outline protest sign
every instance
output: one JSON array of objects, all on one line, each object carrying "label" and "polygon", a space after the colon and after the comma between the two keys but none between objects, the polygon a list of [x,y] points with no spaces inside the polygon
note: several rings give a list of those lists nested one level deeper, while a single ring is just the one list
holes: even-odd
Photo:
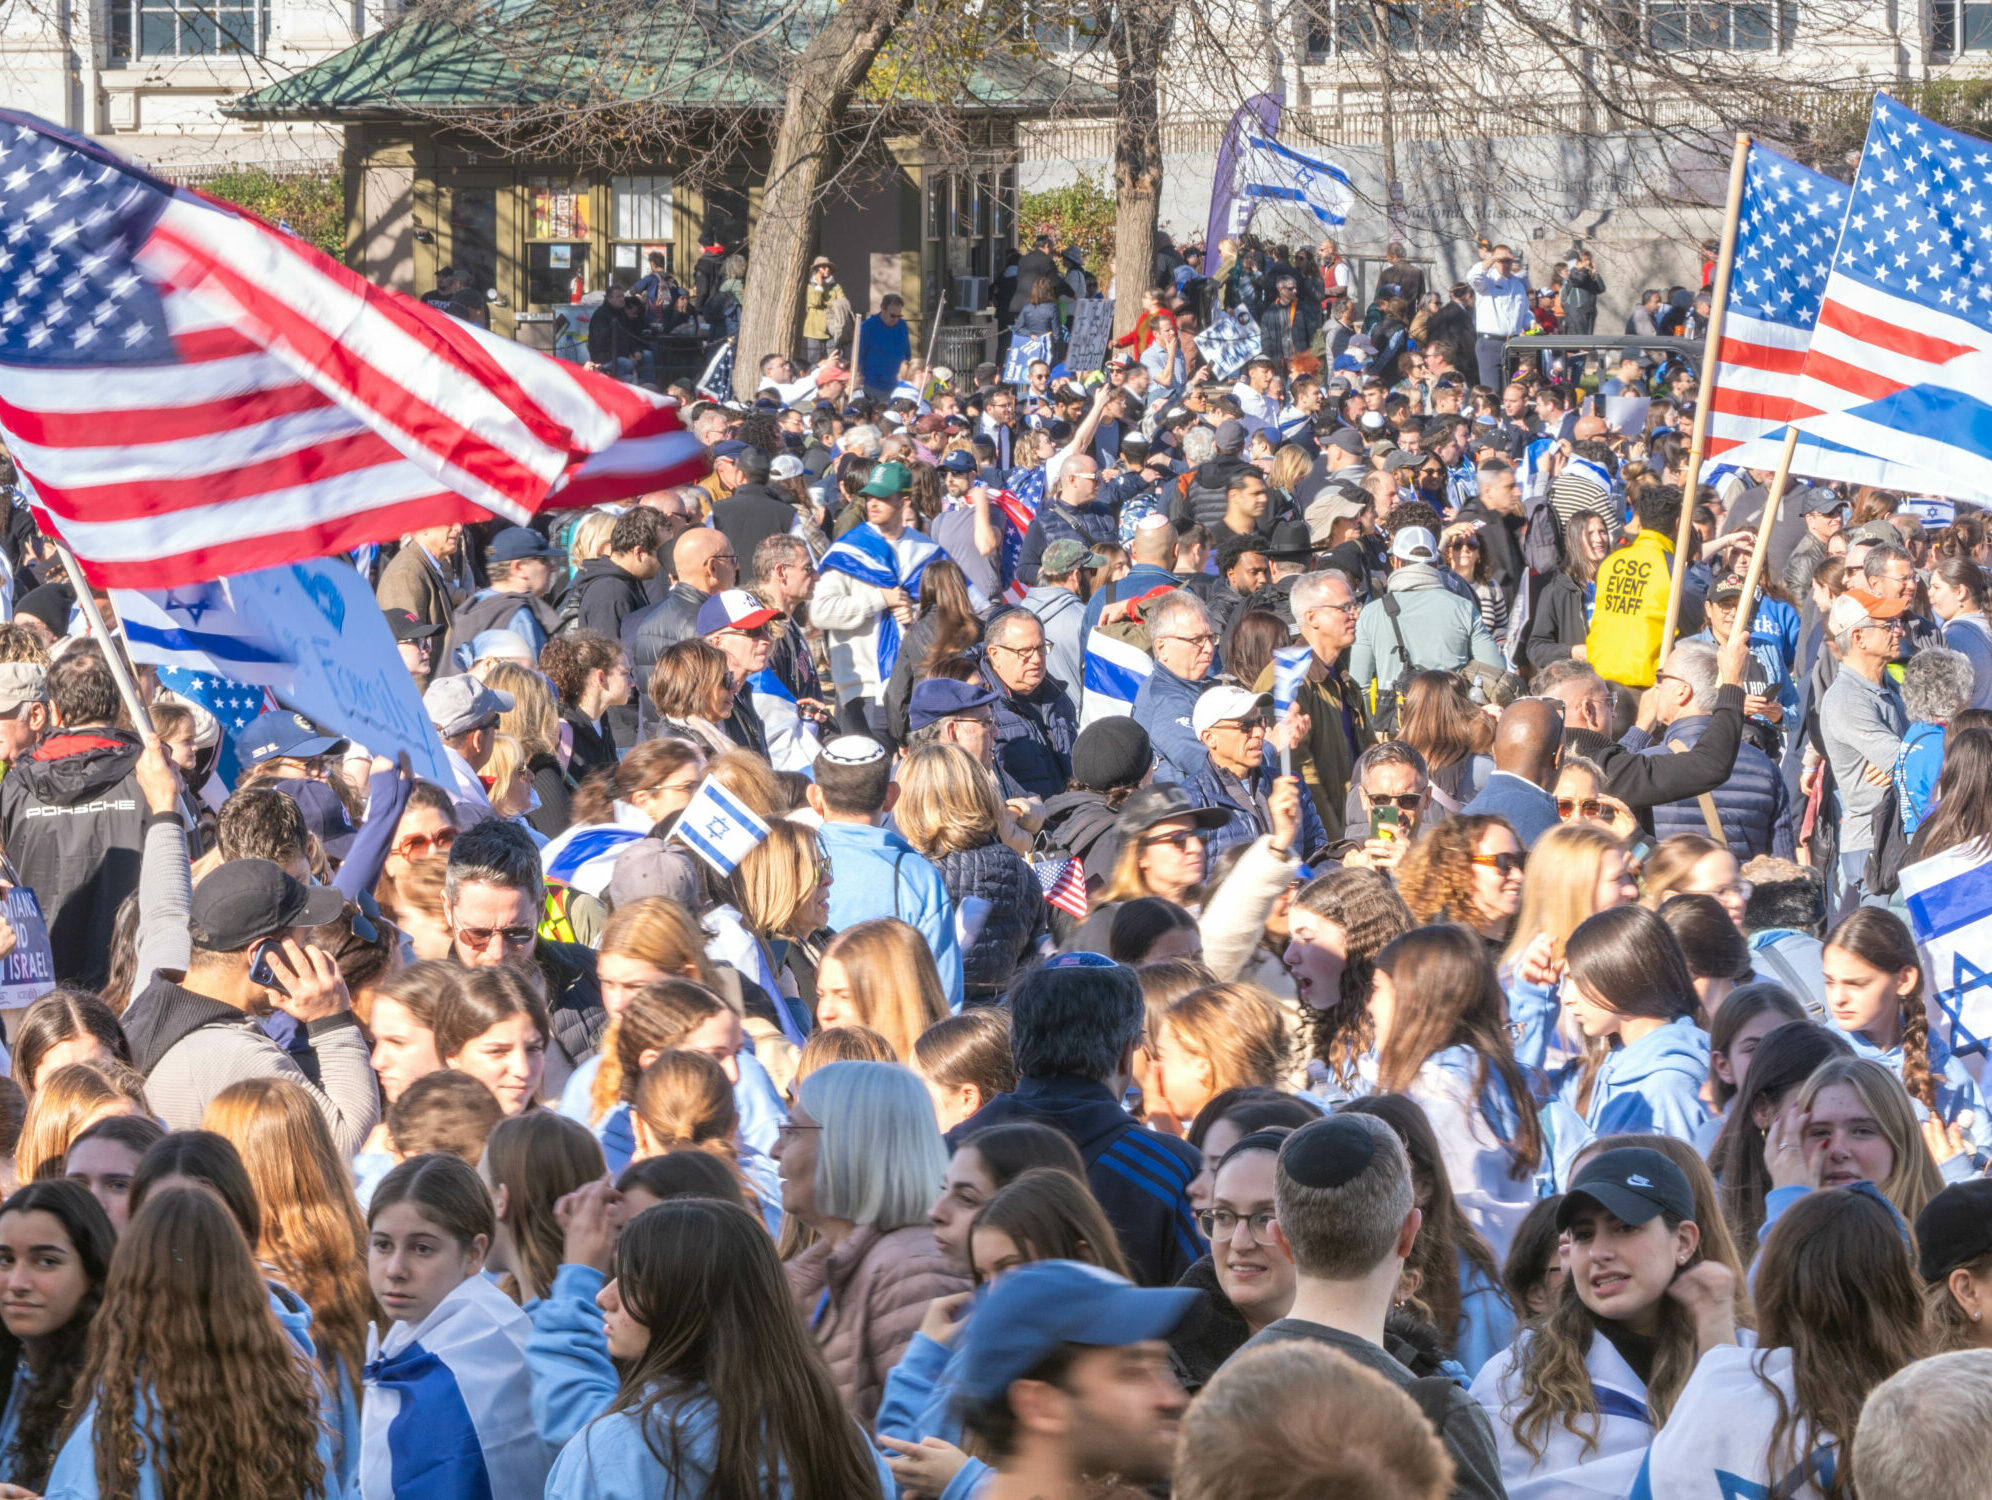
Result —
[{"label": "protest sign", "polygon": [[447,787],[457,780],[371,590],[343,560],[321,558],[174,590],[110,591],[121,618],[133,621],[126,641],[133,660],[187,668],[201,663],[217,677],[242,679],[245,658],[255,657],[256,679],[281,704],[383,756],[406,750],[419,777]]},{"label": "protest sign", "polygon": [[1608,429],[1619,434],[1637,435],[1644,434],[1651,400],[1648,396],[1608,396],[1604,401],[1604,416]]},{"label": "protest sign", "polygon": [[1234,378],[1261,349],[1260,329],[1249,313],[1241,309],[1231,314],[1217,313],[1209,328],[1195,336],[1196,346],[1211,366],[1213,375],[1222,381]]},{"label": "protest sign", "polygon": [[1002,377],[1004,384],[1021,385],[1026,381],[1030,362],[1037,360],[1050,361],[1053,347],[1053,336],[1048,333],[1034,336],[1013,336],[1007,355]]},{"label": "protest sign", "polygon": [[15,947],[0,964],[0,1009],[11,1010],[25,1007],[56,987],[51,942],[37,897],[31,888],[17,885],[5,889],[5,917],[15,933]]},{"label": "protest sign", "polygon": [[1112,332],[1114,303],[1113,298],[1089,298],[1076,303],[1073,312],[1069,345],[1065,363],[1070,372],[1081,373],[1099,369],[1104,363]]}]

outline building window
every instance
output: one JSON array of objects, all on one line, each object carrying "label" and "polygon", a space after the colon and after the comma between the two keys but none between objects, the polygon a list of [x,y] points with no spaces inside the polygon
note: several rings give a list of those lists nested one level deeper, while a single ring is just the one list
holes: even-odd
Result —
[{"label": "building window", "polygon": [[1339,55],[1367,57],[1375,55],[1381,42],[1394,52],[1459,52],[1474,44],[1481,31],[1481,6],[1474,0],[1313,0],[1305,14],[1306,27],[1305,44],[1308,61],[1319,62]]},{"label": "building window", "polygon": [[262,56],[269,26],[269,0],[112,0],[110,15],[110,53],[113,61],[146,57],[179,57],[225,55]]},{"label": "building window", "polygon": [[1977,0],[1933,0],[1932,23],[1932,50],[1938,54],[1954,54],[1958,52],[1992,50],[1992,3],[1981,3]]},{"label": "building window", "polygon": [[1623,0],[1606,6],[1606,27],[1627,45],[1664,52],[1729,51],[1778,51],[1790,45],[1797,27],[1797,6],[1790,0]]},{"label": "building window", "polygon": [[586,240],[591,238],[590,194],[587,185],[535,177],[528,183],[531,203],[529,238],[537,240]]},{"label": "building window", "polygon": [[614,283],[628,287],[650,272],[652,255],[661,255],[667,270],[672,263],[672,177],[658,175],[612,177],[610,183],[611,237],[611,276]]}]

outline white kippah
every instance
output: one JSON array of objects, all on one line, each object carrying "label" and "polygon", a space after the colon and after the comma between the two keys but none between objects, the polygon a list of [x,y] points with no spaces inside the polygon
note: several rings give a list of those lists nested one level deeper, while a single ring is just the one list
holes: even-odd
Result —
[{"label": "white kippah", "polygon": [[824,759],[834,764],[849,765],[867,765],[884,758],[887,753],[883,745],[868,736],[848,734],[832,740],[823,746],[821,753]]},{"label": "white kippah", "polygon": [[1135,528],[1137,531],[1158,529],[1172,524],[1168,515],[1161,512],[1153,512],[1138,521]]}]

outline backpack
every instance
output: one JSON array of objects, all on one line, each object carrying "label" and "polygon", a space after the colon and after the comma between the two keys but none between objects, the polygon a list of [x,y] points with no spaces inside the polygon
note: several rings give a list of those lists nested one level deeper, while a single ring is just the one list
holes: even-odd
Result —
[{"label": "backpack", "polygon": [[[1096,631],[1113,639],[1126,642],[1144,654],[1152,655],[1152,639],[1148,626],[1136,617],[1096,625]],[[1106,603],[1118,602],[1118,580],[1107,585]]]},{"label": "backpack", "polygon": [[1902,866],[1907,862],[1910,839],[1903,826],[1899,788],[1892,779],[1873,815],[1874,842],[1867,859],[1863,876],[1863,886],[1869,895],[1889,895],[1896,891]]},{"label": "backpack", "polygon": [[557,607],[558,621],[554,634],[564,636],[572,633],[579,628],[579,615],[582,601],[583,589],[581,581],[577,578],[563,591]]},{"label": "backpack", "polygon": [[1551,574],[1563,565],[1562,543],[1554,511],[1546,493],[1529,503],[1526,510],[1520,548],[1525,568],[1543,575]]},{"label": "backpack", "polygon": [[1386,592],[1380,601],[1388,621],[1403,665],[1397,680],[1387,688],[1379,685],[1375,689],[1371,725],[1380,738],[1394,738],[1399,731],[1402,699],[1418,669],[1413,664],[1402,634],[1399,619],[1399,602],[1396,596]]}]

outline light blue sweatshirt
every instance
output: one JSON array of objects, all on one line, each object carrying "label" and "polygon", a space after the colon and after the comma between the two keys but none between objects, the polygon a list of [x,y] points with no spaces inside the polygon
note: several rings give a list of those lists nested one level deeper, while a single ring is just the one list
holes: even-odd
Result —
[{"label": "light blue sweatshirt", "polygon": [[1611,1053],[1600,1067],[1592,1090],[1587,1123],[1598,1136],[1616,1133],[1663,1133],[1691,1143],[1709,1115],[1700,1093],[1711,1063],[1708,1037],[1687,1017],[1680,1017]]},{"label": "light blue sweatshirt", "polygon": [[[733,1500],[712,1494],[710,1468],[715,1424],[713,1403],[704,1393],[661,1404],[650,1416],[651,1433],[645,1434],[637,1413],[619,1412],[597,1418],[565,1445],[547,1482],[546,1500]],[[657,1457],[656,1449],[671,1450],[667,1423],[679,1423],[678,1439],[685,1467],[674,1473]],[[884,1460],[874,1454],[880,1498],[898,1494]],[[784,1484],[783,1497],[792,1493]]]},{"label": "light blue sweatshirt", "polygon": [[1500,1288],[1474,1267],[1462,1254],[1459,1259],[1459,1280],[1462,1296],[1461,1323],[1456,1336],[1454,1358],[1471,1381],[1487,1363],[1514,1341],[1519,1323]]},{"label": "light blue sweatshirt", "polygon": [[530,1412],[541,1435],[550,1446],[561,1447],[591,1421],[606,1411],[618,1388],[619,1377],[608,1352],[603,1315],[595,1300],[606,1284],[607,1276],[590,1265],[560,1264],[549,1295],[523,1308],[533,1325],[526,1346],[526,1361],[531,1383]]},{"label": "light blue sweatshirt", "polygon": [[[94,1438],[97,1405],[94,1398],[58,1453],[44,1493],[46,1500],[99,1500],[100,1494],[96,1476]],[[142,1444],[138,1464],[138,1480],[133,1500],[163,1500],[164,1492],[160,1470]],[[316,1447],[330,1484],[336,1486],[337,1463],[332,1450],[333,1436],[321,1423]],[[312,1500],[337,1500],[346,1492],[337,1488],[324,1488],[314,1492]],[[138,1402],[140,1423],[146,1420],[150,1404],[141,1392]]]},{"label": "light blue sweatshirt", "polygon": [[[781,1096],[768,1072],[751,1051],[743,1050],[736,1056],[740,1077],[734,1089],[741,1138],[761,1154],[770,1153],[787,1116]],[[602,1061],[599,1053],[583,1062],[571,1075],[561,1095],[557,1112],[593,1129],[602,1145],[610,1173],[621,1173],[633,1151],[633,1136],[625,1118],[612,1127],[609,1113],[598,1123],[592,1121],[590,1095]]]},{"label": "light blue sweatshirt", "polygon": [[[879,1435],[914,1444],[931,1437],[960,1447],[963,1429],[955,1402],[964,1349],[967,1317],[957,1322],[953,1349],[919,1332],[888,1376],[875,1426]],[[971,1456],[942,1491],[939,1500],[967,1500],[993,1471],[985,1462]]]}]

